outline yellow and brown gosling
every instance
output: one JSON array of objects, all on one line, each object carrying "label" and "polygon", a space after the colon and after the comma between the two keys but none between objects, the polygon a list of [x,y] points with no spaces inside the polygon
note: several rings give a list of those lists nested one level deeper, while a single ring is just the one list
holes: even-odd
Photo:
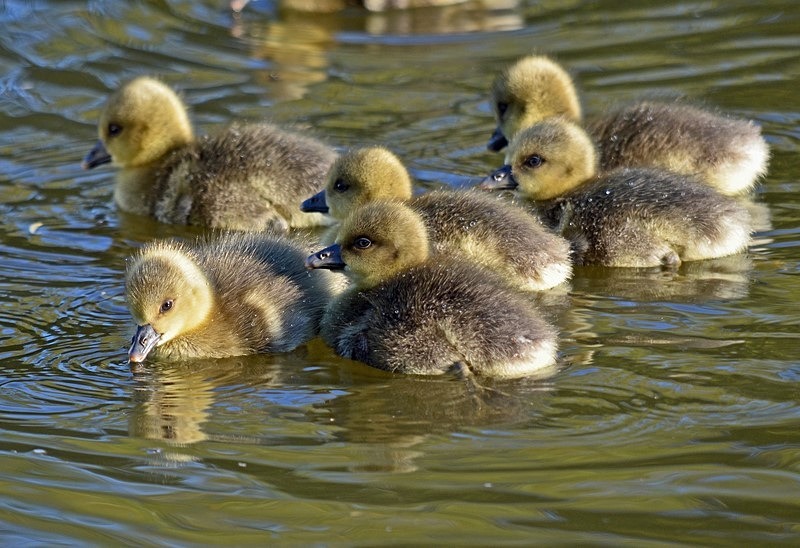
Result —
[{"label": "yellow and brown gosling", "polygon": [[[523,290],[544,290],[565,282],[571,274],[571,261],[569,243],[545,227],[535,218],[523,210],[495,197],[473,191],[434,191],[412,197],[412,180],[406,168],[395,154],[382,147],[367,147],[348,151],[339,157],[330,171],[325,189],[302,204],[301,210],[326,213],[339,222],[359,206],[378,200],[402,201],[421,216],[426,227],[431,247],[436,253],[464,257],[496,272],[510,285]],[[324,244],[333,243],[338,226],[332,226],[323,237]]]},{"label": "yellow and brown gosling", "polygon": [[170,87],[152,77],[138,77],[128,82],[110,96],[101,113],[98,126],[99,141],[84,159],[83,166],[87,169],[111,162],[118,168],[114,196],[117,206],[126,212],[153,217],[160,222],[242,230],[285,229],[323,224],[325,217],[303,215],[297,204],[323,187],[326,173],[337,155],[330,147],[312,138],[288,131],[270,124],[234,124],[216,135],[195,138],[185,105]]},{"label": "yellow and brown gosling", "polygon": [[331,294],[332,277],[327,273],[307,272],[303,266],[308,250],[288,238],[260,233],[228,232],[187,243],[174,240],[155,241],[144,246],[129,261],[126,276],[126,300],[137,327],[129,352],[130,362],[140,362],[149,356],[170,360],[207,357],[214,358],[259,353],[288,352],[317,335],[320,319]]},{"label": "yellow and brown gosling", "polygon": [[401,203],[375,201],[357,209],[343,222],[336,243],[308,257],[306,264],[309,269],[343,269],[353,286],[333,299],[322,320],[321,336],[340,356],[361,361],[376,368],[400,373],[436,375],[455,370],[462,374],[509,378],[526,376],[554,364],[558,339],[555,329],[542,319],[535,307],[520,294],[510,290],[491,272],[473,265],[468,257],[430,256],[426,229],[419,215]]},{"label": "yellow and brown gosling", "polygon": [[550,118],[521,131],[509,145],[504,166],[485,179],[481,186],[487,189],[516,189],[521,196],[534,201],[543,220],[572,242],[575,253],[575,263],[625,267],[649,267],[726,256],[745,250],[750,240],[751,224],[747,209],[736,199],[724,195],[690,177],[659,169],[623,168],[598,176],[596,154],[593,142],[581,127],[562,118]]},{"label": "yellow and brown gosling", "polygon": [[[643,101],[618,108],[587,123],[587,130],[599,145],[599,166],[602,172],[621,167],[657,167],[697,177],[723,194],[734,195],[747,193],[766,172],[769,158],[769,149],[757,125],[751,121],[734,118],[680,102]],[[491,100],[498,126],[487,146],[492,150],[500,150],[522,130],[549,117],[561,116],[578,123],[582,117],[579,100],[571,77],[561,66],[546,56],[530,55],[520,59],[497,76],[491,88]]]}]

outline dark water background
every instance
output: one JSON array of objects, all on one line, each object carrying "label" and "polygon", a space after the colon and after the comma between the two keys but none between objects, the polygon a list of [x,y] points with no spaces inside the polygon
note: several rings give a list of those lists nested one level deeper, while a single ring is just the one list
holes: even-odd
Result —
[{"label": "dark water background", "polygon": [[[0,1],[0,537],[4,545],[109,544],[305,544],[522,543],[636,545],[800,544],[800,222],[798,151],[800,147],[800,7],[793,0],[654,2],[514,2],[376,15],[353,9],[321,15],[288,11],[260,0],[235,17],[223,1]],[[772,217],[746,256],[684,266],[678,273],[601,269],[580,269],[554,315],[562,333],[563,367],[548,379],[496,383],[497,396],[479,406],[457,380],[393,376],[338,359],[319,343],[287,356],[240,358],[129,370],[124,354],[132,329],[123,298],[124,257],[152,237],[189,233],[121,214],[113,207],[111,170],[80,171],[79,162],[96,138],[95,120],[108,92],[130,76],[155,73],[183,92],[200,133],[234,119],[269,119],[307,129],[336,146],[387,144],[407,162],[424,187],[464,184],[500,165],[501,158],[483,148],[493,127],[486,91],[496,71],[530,50],[554,54],[576,76],[588,114],[640,96],[681,96],[759,122],[774,154],[756,199]]]}]

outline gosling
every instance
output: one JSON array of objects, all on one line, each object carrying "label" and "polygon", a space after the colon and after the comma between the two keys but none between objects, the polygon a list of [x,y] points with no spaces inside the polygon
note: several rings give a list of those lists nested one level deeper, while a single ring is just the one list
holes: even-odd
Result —
[{"label": "gosling", "polygon": [[300,213],[297,203],[322,188],[325,176],[336,155],[333,150],[315,139],[286,131],[270,124],[234,124],[216,135],[196,139],[184,104],[175,92],[163,83],[150,77],[138,77],[125,84],[110,96],[100,116],[98,129],[99,141],[84,159],[83,168],[88,169],[110,162],[119,167],[113,196],[119,208],[130,213],[152,217],[163,223],[243,230],[272,229],[282,231],[292,227],[314,226],[325,222],[324,215],[309,216]]},{"label": "gosling", "polygon": [[556,356],[557,338],[555,329],[543,320],[531,303],[504,286],[493,273],[473,265],[466,258],[430,257],[426,228],[419,215],[401,203],[376,201],[357,209],[344,221],[334,244],[308,257],[305,265],[311,269],[344,270],[353,285],[333,299],[322,320],[321,336],[342,357],[357,360],[383,370],[408,374],[437,375],[456,370],[459,374],[511,378],[526,376],[553,364]]},{"label": "gosling", "polygon": [[156,241],[146,245],[131,258],[126,273],[126,300],[137,327],[129,352],[130,362],[142,362],[150,355],[159,359],[176,360],[195,358],[217,358],[247,354],[288,352],[317,335],[320,319],[331,294],[330,283],[334,277],[326,273],[306,272],[303,264],[308,251],[288,238],[260,233],[229,232],[187,243],[171,240]]},{"label": "gosling", "polygon": [[[621,167],[657,167],[697,177],[723,194],[736,195],[747,193],[767,171],[769,149],[757,125],[751,121],[724,116],[687,104],[644,101],[620,108],[589,123],[587,129],[599,146],[599,164],[602,172]],[[573,81],[563,68],[547,57],[531,55],[521,59],[497,76],[491,90],[491,100],[498,126],[487,145],[490,150],[499,151],[521,130],[552,116],[562,116],[574,122],[581,122],[581,108]]]},{"label": "gosling", "polygon": [[504,166],[485,179],[481,186],[486,189],[517,189],[522,196],[534,201],[543,220],[573,243],[575,263],[623,267],[677,266],[682,262],[726,256],[743,251],[748,245],[751,231],[750,217],[745,207],[736,199],[723,195],[690,177],[663,170],[639,168],[621,168],[598,177],[596,152],[593,143],[582,128],[562,118],[551,118],[518,133],[510,145]]},{"label": "gosling", "polygon": [[[339,157],[329,173],[325,189],[300,205],[303,211],[328,213],[339,222],[359,206],[377,200],[403,201],[422,217],[432,249],[436,253],[464,257],[496,272],[510,285],[518,289],[537,291],[560,285],[570,277],[572,269],[569,243],[545,227],[535,218],[520,208],[477,192],[432,191],[412,198],[412,181],[408,171],[396,155],[382,147],[367,147],[349,151]],[[338,226],[334,224],[322,238],[326,245],[334,241]]]}]

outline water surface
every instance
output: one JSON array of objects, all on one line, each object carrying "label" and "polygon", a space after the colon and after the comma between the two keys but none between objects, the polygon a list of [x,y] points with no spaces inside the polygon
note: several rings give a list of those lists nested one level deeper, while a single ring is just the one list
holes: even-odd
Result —
[{"label": "water surface", "polygon": [[[793,2],[513,2],[380,14],[351,9],[327,14],[301,13],[256,0],[235,16],[223,1],[7,1],[0,3],[0,348],[0,534],[5,544],[235,544],[532,543],[640,545],[800,543],[800,370],[799,359],[800,190],[796,160],[800,147],[800,12]],[[289,355],[128,367],[124,354],[132,329],[121,289],[126,256],[151,238],[192,233],[115,211],[111,169],[82,172],[78,164],[96,138],[94,123],[107,94],[131,75],[156,74],[182,91],[199,133],[234,119],[269,119],[310,131],[339,148],[381,142],[406,160],[422,188],[464,185],[500,166],[501,157],[484,149],[493,126],[486,92],[495,73],[529,51],[547,52],[563,62],[579,82],[585,109],[590,115],[635,97],[681,97],[758,122],[772,147],[771,170],[754,197],[771,219],[746,255],[684,266],[676,273],[584,268],[550,310],[561,331],[562,366],[550,378],[491,383],[492,395],[476,402],[457,379],[394,376],[337,358],[318,341]]]}]

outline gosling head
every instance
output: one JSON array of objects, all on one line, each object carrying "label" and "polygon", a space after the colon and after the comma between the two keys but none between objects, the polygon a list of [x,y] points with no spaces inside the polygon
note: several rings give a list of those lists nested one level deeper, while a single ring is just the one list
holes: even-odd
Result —
[{"label": "gosling head", "polygon": [[498,126],[486,147],[493,151],[502,150],[519,131],[551,116],[562,116],[573,121],[581,121],[581,108],[572,79],[562,67],[547,57],[532,55],[524,57],[497,76],[491,88],[491,100]]},{"label": "gosling head", "polygon": [[325,189],[302,203],[301,207],[302,211],[328,213],[334,218],[341,221],[355,208],[375,200],[408,200],[412,194],[412,183],[409,173],[396,155],[382,147],[366,147],[349,151],[339,157],[329,172]]},{"label": "gosling head", "polygon": [[597,156],[595,145],[583,129],[576,124],[561,118],[551,118],[521,131],[511,142],[506,155],[505,165],[487,177],[481,184],[481,188],[491,190],[518,190],[521,195],[531,200],[548,200],[562,195],[595,176],[597,169]]},{"label": "gosling head", "polygon": [[429,252],[426,228],[421,218],[407,206],[395,202],[375,201],[359,208],[346,218],[339,231],[335,244],[307,257],[306,267],[310,269],[321,268],[345,270],[359,288],[373,287],[391,276],[425,261]]},{"label": "gosling head", "polygon": [[98,126],[99,141],[83,160],[83,168],[88,169],[110,162],[124,168],[135,168],[149,165],[159,160],[172,150],[193,140],[192,128],[184,105],[174,91],[161,82],[149,77],[139,77],[125,84],[110,96],[101,113]]},{"label": "gosling head", "polygon": [[126,300],[131,313],[138,327],[129,351],[129,359],[133,362],[142,362],[153,349],[174,340],[203,324],[211,313],[214,301],[211,285],[206,276],[189,251],[174,242],[157,242],[144,247],[133,259],[126,271]]}]

